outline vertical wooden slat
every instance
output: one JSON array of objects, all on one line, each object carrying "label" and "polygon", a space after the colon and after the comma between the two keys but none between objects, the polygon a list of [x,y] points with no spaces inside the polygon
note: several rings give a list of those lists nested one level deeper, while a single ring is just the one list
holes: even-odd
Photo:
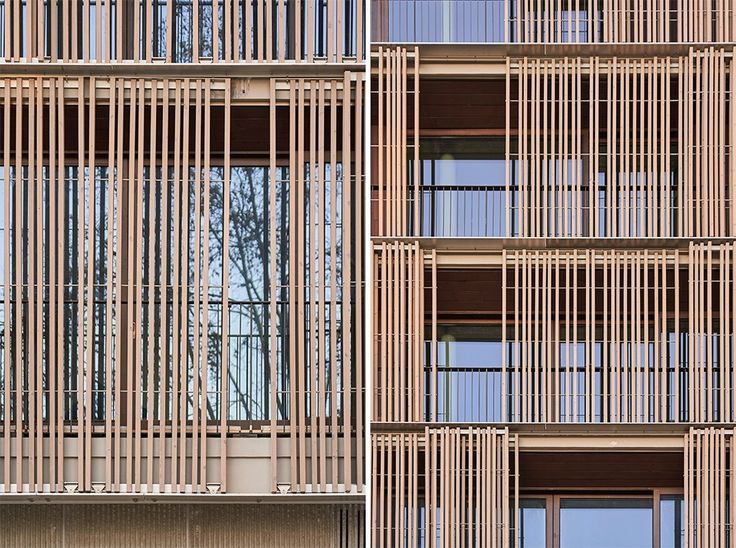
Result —
[{"label": "vertical wooden slat", "polygon": [[277,282],[276,249],[276,189],[277,183],[276,160],[276,112],[275,81],[271,79],[269,89],[269,196],[268,200],[269,222],[269,279],[270,283],[269,292],[270,303],[269,308],[269,345],[270,411],[271,475],[271,491],[276,493],[277,487],[277,397],[278,383],[277,372],[278,364],[277,341],[277,294],[278,286]]},{"label": "vertical wooden slat", "polygon": [[[3,334],[3,400],[4,404],[3,423],[3,483],[5,492],[10,492],[11,448],[10,422],[11,418],[11,362],[10,351],[13,346],[11,335],[11,257],[15,255],[11,250],[11,199],[10,150],[11,128],[10,120],[11,114],[11,80],[6,78],[3,82],[3,192],[4,236],[3,240],[6,252],[6,257],[4,263],[3,319],[5,328]],[[7,33],[8,24],[6,20],[5,27]],[[17,181],[15,187],[16,193],[18,188]],[[18,229],[13,227],[13,233]],[[6,52],[8,47],[6,38]],[[52,478],[54,477],[52,468]]]},{"label": "vertical wooden slat", "polygon": [[[221,354],[222,358],[222,363],[220,395],[221,400],[220,433],[220,476],[221,490],[227,493],[227,439],[229,399],[228,390],[229,352],[228,338],[229,334],[229,312],[227,304],[223,304],[223,310]],[[224,203],[223,227],[230,227],[230,183],[231,111],[231,81],[226,78],[225,83],[224,128],[224,183],[223,187]],[[226,251],[223,255],[223,303],[228,303],[229,293],[228,283],[229,277],[229,255]],[[229,229],[224,229],[223,234],[223,250],[229,250]],[[209,127],[205,130],[209,132]]]}]

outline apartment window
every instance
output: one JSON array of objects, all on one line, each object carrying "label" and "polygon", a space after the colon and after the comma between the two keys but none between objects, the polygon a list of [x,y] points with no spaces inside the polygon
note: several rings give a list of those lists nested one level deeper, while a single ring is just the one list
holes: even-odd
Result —
[{"label": "apartment window", "polygon": [[[261,166],[239,166],[231,167],[229,244],[228,303],[223,303],[222,273],[224,233],[223,168],[211,169],[207,217],[201,201],[197,218],[195,171],[190,169],[188,186],[174,181],[173,167],[165,180],[159,168],[153,179],[146,166],[139,191],[141,242],[134,242],[135,254],[125,239],[136,224],[128,209],[131,188],[118,173],[110,179],[106,166],[84,171],[81,182],[77,166],[66,167],[63,185],[52,185],[47,165],[41,174],[30,174],[26,166],[18,178],[14,167],[3,178],[2,190],[10,207],[10,218],[0,224],[10,230],[10,247],[2,257],[10,264],[11,316],[28,314],[32,290],[44,292],[40,320],[47,331],[53,318],[58,316],[59,352],[63,356],[64,420],[78,419],[80,375],[87,375],[92,390],[92,420],[105,419],[107,390],[112,379],[106,378],[107,365],[140,359],[140,400],[147,403],[149,391],[153,391],[154,408],[142,407],[142,418],[169,416],[175,395],[172,372],[175,351],[183,352],[180,358],[188,364],[190,383],[198,354],[207,383],[210,419],[219,418],[222,363],[221,350],[223,305],[229,310],[229,418],[233,420],[269,420],[270,410],[270,322],[277,322],[278,390],[278,419],[287,419],[286,396],[288,392],[287,358],[288,210],[288,169],[277,167],[277,202],[269,204],[269,169]],[[270,253],[275,253],[281,285],[277,292],[277,319],[270,318]],[[16,386],[14,369],[11,404],[0,408],[0,414],[11,413],[17,390],[24,401],[29,397],[27,377]],[[33,340],[35,325],[2,325],[3,333]],[[51,233],[61,225],[64,236],[64,248],[52,262]],[[269,208],[276,207],[277,249],[269,249]],[[39,257],[45,273],[42,287],[32,280],[30,257]],[[194,276],[203,281],[207,270],[208,294],[194,295]],[[197,300],[207,327],[196,340]],[[138,315],[134,324],[127,317],[130,298]],[[26,372],[30,366],[30,354],[24,351],[21,365]],[[11,355],[11,364],[0,363],[0,372],[16,366],[17,358]],[[48,353],[40,357],[42,371],[50,367]],[[203,201],[205,173],[200,174],[199,198]],[[119,380],[123,398],[129,389],[125,377]],[[129,337],[131,332],[142,334],[136,347]],[[154,385],[149,385],[149,370],[154,372]],[[46,392],[49,375],[45,373],[42,382]],[[161,390],[165,392],[163,408],[159,406]],[[92,280],[86,278],[93,261]],[[174,333],[175,321],[179,321],[179,334]],[[169,351],[161,350],[167,338]],[[184,343],[173,342],[183,335]]]},{"label": "apartment window", "polygon": [[685,531],[684,526],[685,520],[684,511],[685,513],[684,498],[680,495],[669,495],[660,497],[660,548],[683,548],[685,545]]},{"label": "apartment window", "polygon": [[[533,496],[521,498],[519,505],[519,519],[518,548],[682,548],[684,544],[684,500],[682,495],[656,490],[645,495],[631,495],[608,493]],[[659,530],[659,535],[655,535],[655,528]]]},{"label": "apartment window", "polygon": [[381,30],[376,37],[377,41],[404,42],[504,42],[505,0],[373,0],[373,13],[386,22],[378,22]]},{"label": "apartment window", "polygon": [[519,506],[519,548],[545,548],[547,535],[547,512],[545,499],[530,499],[521,499]]},{"label": "apartment window", "polygon": [[[501,413],[502,383],[502,346],[499,327],[476,325],[443,325],[438,327],[436,392],[438,420],[442,422],[500,422],[504,420]],[[432,405],[430,392],[434,384],[432,379],[433,369],[431,353],[432,349],[431,343],[427,343],[427,352],[425,360],[425,386],[429,389],[425,404],[426,420],[430,420]]]},{"label": "apartment window", "polygon": [[[236,420],[265,420],[269,418],[270,351],[277,352],[282,382],[286,380],[283,375],[287,345],[286,332],[288,292],[284,286],[288,278],[288,202],[286,198],[288,187],[288,168],[277,167],[277,191],[275,204],[269,204],[269,169],[265,167],[233,167],[231,171],[230,194],[229,260],[228,284],[229,288],[229,365],[230,405],[229,418]],[[277,270],[283,283],[277,293],[276,318],[270,318],[270,253],[276,253]],[[269,211],[275,207],[277,230],[277,248],[272,250],[269,245]],[[275,320],[277,327],[277,348],[270,349],[270,325]],[[286,418],[285,398],[278,397],[279,419]],[[287,391],[283,386],[280,395]]]},{"label": "apartment window", "polygon": [[[421,236],[457,237],[506,236],[506,166],[504,150],[505,139],[455,138],[422,139],[420,146],[420,219],[413,221],[419,223]],[[410,197],[415,196],[414,188],[409,188]],[[411,177],[414,172],[412,161],[409,167]]]},{"label": "apartment window", "polygon": [[[429,339],[425,343],[424,371],[425,377],[425,394],[424,409],[426,420],[431,420],[436,399],[437,420],[445,422],[515,422],[523,420],[520,399],[513,396],[527,390],[534,393],[531,397],[543,405],[545,394],[552,394],[558,404],[546,420],[569,422],[584,422],[589,414],[593,422],[608,422],[614,419],[611,409],[635,404],[640,408],[638,419],[645,422],[654,420],[653,397],[650,393],[649,412],[645,414],[645,396],[628,396],[617,401],[607,393],[607,386],[632,386],[635,381],[625,372],[610,365],[621,355],[655,355],[654,328],[651,328],[650,342],[645,348],[643,344],[604,342],[602,332],[597,329],[591,345],[585,342],[587,330],[586,326],[578,326],[576,341],[563,327],[559,333],[560,341],[547,347],[543,344],[515,344],[513,329],[507,332],[504,375],[504,356],[501,329],[498,325],[489,324],[438,324],[435,347]],[[669,341],[665,348],[666,370],[662,389],[668,393],[668,404],[662,420],[673,422],[686,422],[690,414],[688,353],[689,338],[681,326],[679,344],[675,344],[674,322],[670,323],[668,335]],[[537,373],[530,379],[521,374],[521,365],[526,358],[530,364],[543,359],[549,366],[547,374]],[[651,369],[646,382],[655,386],[655,371]],[[714,412],[717,417],[720,412],[720,403],[714,400]],[[587,352],[591,352],[592,370],[588,366]],[[713,369],[715,378],[719,378],[717,363]],[[432,329],[428,326],[424,332],[430,334]],[[643,372],[637,382],[644,382]],[[506,399],[506,415],[502,410]],[[674,352],[679,346],[679,355]],[[436,349],[436,358],[431,354]],[[716,392],[722,388],[714,386]]]},{"label": "apartment window", "polygon": [[560,548],[644,548],[652,546],[653,532],[653,504],[651,499],[620,498],[561,498],[559,505],[559,530]]}]

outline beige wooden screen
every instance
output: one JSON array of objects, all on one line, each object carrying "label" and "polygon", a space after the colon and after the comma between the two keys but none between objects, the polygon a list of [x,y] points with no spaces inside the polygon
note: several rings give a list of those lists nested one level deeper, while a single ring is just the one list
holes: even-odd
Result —
[{"label": "beige wooden screen", "polygon": [[[361,489],[364,481],[362,440],[365,424],[363,405],[364,388],[362,327],[363,303],[363,275],[362,134],[363,74],[345,72],[343,79],[295,79],[271,82],[271,173],[275,173],[277,162],[276,129],[279,104],[287,108],[289,129],[288,156],[290,179],[288,194],[288,278],[272,284],[271,313],[276,316],[277,291],[288,290],[289,324],[288,375],[291,380],[287,395],[290,419],[287,427],[291,442],[290,479],[292,491],[337,491],[342,484],[349,492],[355,482]],[[271,391],[271,437],[274,456],[277,442],[276,391]],[[277,231],[275,213],[272,209],[270,223],[271,248],[276,248]],[[273,279],[278,280],[275,254],[270,256],[270,268]],[[271,354],[271,376],[277,377],[277,355]],[[276,457],[272,461],[273,489],[277,486]],[[272,324],[270,335],[275,347],[276,326]],[[275,201],[276,184],[273,180],[270,193]]]},{"label": "beige wooden screen", "polygon": [[31,60],[97,62],[147,61],[163,60],[167,62],[280,62],[291,60],[311,62],[317,58],[339,63],[346,60],[363,58],[363,33],[364,1],[309,0],[66,0],[52,3],[41,0],[5,0],[0,16],[4,39],[1,46],[6,61]]},{"label": "beige wooden screen", "polygon": [[438,547],[467,545],[498,548],[511,545],[513,516],[518,516],[518,459],[518,434],[510,434],[507,428],[482,426],[469,428],[429,427],[417,433],[377,433],[372,436],[373,475],[372,480],[372,521],[374,546],[417,546],[422,538],[426,547]]},{"label": "beige wooden screen", "polygon": [[[267,362],[262,378],[239,385],[236,338],[251,335],[236,331],[235,310],[241,297],[233,294],[231,244],[240,245],[230,218],[244,213],[233,205],[231,140],[234,110],[230,79],[26,78],[0,80],[0,114],[2,118],[2,238],[9,255],[2,270],[2,358],[0,370],[0,486],[5,492],[62,491],[67,480],[84,492],[204,492],[209,482],[226,492],[230,440],[242,434],[248,415],[238,411],[244,399],[265,393],[261,419],[249,424],[271,438],[271,491],[281,482],[290,482],[293,492],[337,492],[365,484],[362,440],[365,429],[362,325],[363,319],[363,151],[363,74],[347,72],[339,79],[272,81],[264,106],[270,114],[270,150],[264,172],[263,269],[264,309],[256,315],[264,327],[255,349]],[[286,231],[276,224],[276,204],[287,207]],[[279,119],[289,128],[287,142],[278,142]],[[279,436],[290,439],[290,456],[279,450]],[[290,473],[279,472],[278,461],[285,456],[291,461]],[[286,249],[285,262],[276,263],[280,249]]]},{"label": "beige wooden screen", "polygon": [[[418,129],[419,109],[418,93],[419,85],[419,66],[418,47],[412,51],[401,47],[389,48],[379,47],[377,55],[377,82],[373,88],[377,96],[377,127],[371,143],[374,161],[372,188],[375,212],[373,216],[377,224],[373,229],[373,236],[399,236],[418,235],[419,225],[411,226],[411,218],[418,219],[419,205],[419,186],[414,184],[414,191],[410,190],[410,177],[408,166],[413,154],[413,181],[418,181],[419,167],[418,162],[419,156]],[[410,127],[414,130],[412,146],[409,134]],[[413,94],[413,109],[407,99]]]},{"label": "beige wooden screen", "polygon": [[[504,0],[506,14],[511,24],[512,41],[526,43],[613,43],[622,42],[645,43],[680,42],[728,42],[736,39],[736,20],[733,16],[735,6],[732,0],[717,2],[679,0],[675,3],[665,0],[579,0],[569,4],[562,4],[553,0],[530,1],[526,0]],[[509,6],[516,4],[515,19],[511,14]]]},{"label": "beige wooden screen", "polygon": [[[225,465],[227,386],[207,385],[207,329],[212,320],[208,310],[209,287],[222,283],[208,277],[207,263],[211,176],[210,145],[214,138],[228,150],[228,124],[215,136],[210,130],[213,89],[217,89],[218,103],[229,120],[229,80],[178,80],[32,78],[0,81],[0,94],[3,114],[4,246],[13,253],[4,270],[3,429],[2,473],[5,490],[61,491],[71,463],[80,490],[90,491],[92,482],[103,482],[107,491],[201,490],[212,480],[226,488]],[[207,438],[220,439],[221,470],[206,470]],[[167,238],[175,252],[162,252],[162,270],[154,271],[155,238]],[[92,469],[92,451],[102,442],[105,467]],[[97,117],[109,116],[108,135],[96,134]],[[143,333],[142,325],[156,314],[163,324]],[[216,406],[210,412],[223,418],[219,425],[206,420],[208,402]],[[167,173],[170,184],[153,184],[150,174]],[[190,191],[196,193],[196,207],[192,212],[185,202]],[[154,208],[156,192],[172,207]],[[95,144],[105,141],[106,152],[98,155]],[[189,222],[196,224],[195,238],[189,240]],[[188,321],[194,325],[191,340],[186,337]],[[76,145],[70,151],[65,143],[75,135]],[[170,154],[156,154],[156,141]],[[104,248],[105,264],[94,263]],[[186,263],[191,254],[194,268]]]},{"label": "beige wooden screen", "polygon": [[734,309],[736,301],[736,249],[733,243],[691,243],[689,247],[689,332],[692,343],[688,346],[688,357],[690,372],[689,396],[691,400],[690,420],[694,422],[710,422],[715,421],[730,422],[736,420],[736,402],[734,398],[735,381],[733,365],[734,359],[732,343],[736,332]]},{"label": "beige wooden screen", "polygon": [[658,422],[679,420],[680,366],[679,360],[680,290],[679,270],[681,258],[678,251],[658,250],[592,250],[504,251],[505,300],[502,318],[504,378],[508,373],[509,420],[527,422]]},{"label": "beige wooden screen", "polygon": [[[374,247],[373,276],[373,323],[374,327],[373,350],[373,421],[423,421],[425,416],[424,397],[428,390],[434,391],[434,387],[425,386],[425,323],[426,289],[430,290],[430,310],[437,310],[431,303],[436,302],[436,294],[431,288],[436,286],[435,254],[430,252],[427,256],[417,242],[383,242]],[[430,279],[426,279],[425,269],[428,265],[430,269]],[[431,354],[436,355],[436,350],[432,344]],[[433,408],[432,416],[436,416],[436,404]]]},{"label": "beige wooden screen", "polygon": [[733,428],[692,428],[684,437],[685,474],[684,483],[685,513],[685,544],[688,548],[713,547],[724,547],[733,545],[733,534],[732,525],[736,519],[736,508],[732,497],[736,490],[736,446]]},{"label": "beige wooden screen", "polygon": [[[734,110],[727,90],[734,68],[730,52],[711,48],[675,58],[608,58],[510,59],[508,64],[506,154],[515,171],[506,168],[507,233],[527,237],[583,236],[600,237],[718,237],[734,235],[736,219],[730,207],[734,200],[733,157],[730,142],[734,141]],[[518,194],[512,220],[512,191]],[[511,136],[517,137],[518,151],[511,146]]]}]

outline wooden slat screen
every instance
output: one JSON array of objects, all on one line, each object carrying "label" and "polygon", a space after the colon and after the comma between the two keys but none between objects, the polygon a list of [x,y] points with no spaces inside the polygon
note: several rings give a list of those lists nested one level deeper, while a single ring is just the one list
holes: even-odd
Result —
[{"label": "wooden slat screen", "polygon": [[549,0],[533,2],[505,0],[508,6],[515,5],[516,18],[510,18],[512,41],[527,43],[618,43],[622,42],[645,43],[680,42],[728,42],[736,39],[736,20],[732,17],[736,6],[732,0],[725,0],[718,2],[691,2],[679,0],[675,3],[667,0],[602,0],[581,0],[575,4],[575,9],[568,5]]},{"label": "wooden slat screen", "polygon": [[[399,236],[418,235],[419,225],[410,226],[410,218],[417,219],[419,210],[419,188],[416,184],[411,191],[411,180],[418,181],[419,153],[418,133],[414,131],[413,144],[410,145],[409,129],[418,127],[419,112],[418,89],[418,48],[414,48],[413,54],[404,47],[388,48],[378,47],[377,59],[378,75],[373,87],[377,95],[377,126],[371,142],[374,162],[372,188],[373,200],[377,200],[375,206],[373,236]],[[408,172],[409,160],[413,153],[414,172],[411,176]],[[413,94],[413,101],[408,100]]]},{"label": "wooden slat screen", "polygon": [[612,59],[596,58],[510,59],[507,84],[506,181],[506,234],[525,237],[603,236],[610,237],[721,237],[736,234],[736,216],[732,211],[734,184],[732,143],[735,111],[727,91],[734,67],[729,53],[711,48],[678,58]]},{"label": "wooden slat screen", "polygon": [[97,62],[147,61],[164,60],[168,62],[280,62],[291,60],[312,62],[316,58],[338,63],[351,59],[363,59],[364,0],[67,0],[55,2],[40,0],[4,0],[0,2],[1,56],[6,61],[31,60]]},{"label": "wooden slat screen", "polygon": [[[212,85],[229,90],[229,81],[198,80],[78,79],[75,87],[59,77],[0,80],[0,108],[3,120],[3,169],[4,246],[8,252],[3,274],[2,437],[2,481],[5,491],[61,491],[71,464],[80,491],[91,491],[93,483],[104,483],[106,492],[205,491],[207,481],[227,486],[224,470],[206,470],[207,438],[219,439],[224,456],[227,433],[211,419],[227,415],[227,384],[217,384],[219,364],[212,366],[207,354],[226,348],[222,338],[211,332],[222,323],[221,310],[208,301],[222,279],[211,279],[209,265],[224,271],[210,253],[209,232],[214,229],[215,188],[228,187],[228,175],[215,183],[210,156],[210,140],[228,144],[227,130],[211,136]],[[104,446],[104,467],[92,467],[93,446]],[[96,120],[108,118],[106,136],[96,132]],[[224,113],[229,119],[229,94],[226,90]],[[98,143],[105,142],[104,152],[95,151]],[[169,154],[157,154],[156,142]]]},{"label": "wooden slat screen", "polygon": [[[270,258],[272,292],[281,292],[288,303],[288,370],[281,374],[291,380],[284,395],[291,415],[287,428],[291,441],[291,491],[335,492],[343,486],[349,492],[356,483],[361,490],[364,482],[362,438],[365,426],[363,395],[364,388],[362,326],[363,303],[362,242],[362,128],[363,74],[346,72],[343,79],[273,81],[271,101],[271,173],[277,164],[276,129],[277,114],[276,87],[282,84],[288,91],[287,109],[289,133],[288,154],[290,181],[288,192],[288,234],[277,235],[276,214],[272,209],[269,233],[274,248],[277,237],[288,238],[288,271],[278,272],[275,255]],[[272,478],[276,490],[276,419],[277,393],[274,389],[271,393]],[[271,376],[277,377],[277,355],[271,352]],[[276,293],[271,298],[272,315],[276,315]],[[272,324],[270,336],[275,348],[276,327]],[[277,180],[271,182],[271,194],[275,197]]]},{"label": "wooden slat screen", "polygon": [[[2,359],[0,363],[0,479],[5,491],[61,491],[65,480],[74,481],[83,492],[102,482],[106,492],[205,491],[209,482],[227,490],[228,437],[242,432],[242,420],[271,431],[272,492],[283,478],[292,483],[292,492],[335,492],[363,487],[364,390],[362,325],[363,307],[362,180],[363,74],[346,72],[342,79],[271,81],[270,165],[253,168],[231,165],[231,80],[191,79],[24,78],[0,80],[2,132],[2,238],[9,255],[2,270]],[[291,436],[291,476],[278,476],[278,435]],[[277,143],[277,115],[288,116],[289,143]]]},{"label": "wooden slat screen", "polygon": [[685,545],[689,548],[724,547],[733,545],[733,525],[736,521],[736,508],[733,497],[736,492],[736,431],[732,428],[691,428],[684,438],[685,472],[684,490],[685,514]]},{"label": "wooden slat screen", "polygon": [[507,381],[508,397],[503,396],[504,416],[515,422],[661,422],[681,420],[679,395],[680,389],[680,308],[679,253],[666,250],[542,250],[504,252],[505,296],[502,331],[503,343],[503,376]]},{"label": "wooden slat screen", "polygon": [[[735,65],[729,50],[711,48],[704,50],[691,50],[687,56],[642,58],[511,58],[507,59],[506,114],[505,235],[517,237],[727,237],[736,233],[734,161],[731,142],[736,141],[736,108],[732,108],[729,90]],[[423,209],[419,173],[417,50],[414,54],[414,71],[405,48],[379,48],[375,130],[373,145],[374,176],[373,180],[374,236],[421,236]]]},{"label": "wooden slat screen", "polygon": [[429,547],[464,546],[495,547],[510,546],[513,535],[513,521],[518,514],[518,434],[510,434],[507,428],[481,426],[469,428],[426,427],[423,433],[373,434],[372,439],[372,454],[374,470],[372,478],[372,520],[373,540],[375,547],[425,545]]},{"label": "wooden slat screen", "polygon": [[736,402],[734,398],[735,378],[733,342],[736,332],[735,318],[736,294],[736,249],[733,244],[691,243],[689,249],[689,331],[692,342],[688,347],[688,359],[691,371],[689,388],[691,401],[690,421],[699,422],[731,422],[736,420]]},{"label": "wooden slat screen", "polygon": [[[373,347],[373,421],[422,421],[425,414],[425,392],[431,388],[425,386],[424,370],[425,350],[425,288],[432,280],[425,280],[425,254],[416,241],[412,243],[395,242],[379,244],[375,251],[373,265],[373,317],[374,332]],[[430,270],[434,263],[430,255]],[[429,351],[433,354],[437,351],[433,348]]]},{"label": "wooden slat screen", "polygon": [[736,180],[734,143],[736,135],[736,103],[732,91],[736,76],[736,64],[733,59],[733,50],[729,51],[711,49],[699,51],[690,49],[689,56],[683,59],[677,86],[685,91],[678,99],[678,138],[681,142],[678,162],[681,166],[678,182],[683,194],[681,208],[682,215],[680,235],[696,237],[736,237],[736,214],[733,209],[736,202]]}]

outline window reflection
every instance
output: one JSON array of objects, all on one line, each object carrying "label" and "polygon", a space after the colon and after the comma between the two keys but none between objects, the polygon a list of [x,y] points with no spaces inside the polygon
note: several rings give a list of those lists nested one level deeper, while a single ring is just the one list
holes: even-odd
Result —
[{"label": "window reflection", "polygon": [[[276,384],[277,420],[288,420],[289,370],[289,171],[279,166],[274,178],[265,166],[232,166],[229,195],[225,197],[225,172],[221,166],[197,174],[194,168],[176,178],[173,168],[153,174],[144,166],[138,193],[132,193],[130,180],[101,166],[80,173],[76,165],[63,168],[63,184],[56,184],[45,165],[39,174],[25,166],[0,173],[0,190],[8,206],[8,218],[0,211],[0,245],[5,245],[4,230],[10,230],[9,247],[2,256],[10,268],[10,326],[0,322],[0,335],[4,340],[29,337],[31,325],[16,318],[27,315],[32,289],[31,258],[39,256],[48,275],[43,294],[42,328],[58,330],[58,347],[53,348],[63,359],[63,419],[76,420],[80,413],[80,382],[89,382],[93,420],[104,420],[108,411],[116,413],[116,402],[107,396],[114,380],[106,372],[140,359],[141,375],[135,390],[141,393],[142,418],[170,419],[182,385],[192,392],[197,373],[199,387],[206,388],[208,419],[220,419],[223,374],[228,388],[228,419],[257,422],[270,419],[270,389]],[[314,315],[307,307],[305,329],[319,329],[324,346],[314,354],[307,349],[306,378],[318,359],[326,378],[317,379],[326,415],[342,412],[343,396],[332,402],[330,390],[334,378],[339,390],[349,390],[352,379],[343,379],[342,301],[343,296],[342,168],[338,163],[334,171],[325,166],[324,177],[313,185],[307,175],[305,197],[315,196],[314,210],[324,217],[303,217],[305,295],[320,273],[319,295],[312,296],[325,320],[309,324]],[[16,345],[12,345],[9,365],[0,351],[0,379],[6,366],[12,368],[11,406],[0,402],[0,420],[7,414],[14,419],[16,394],[27,404],[30,396],[28,379],[15,385],[15,364],[27,370],[33,357],[27,352],[14,356]],[[45,374],[41,380],[44,419],[48,419],[50,379]],[[132,387],[126,375],[117,386],[123,399]],[[57,261],[51,264],[50,246],[62,244]],[[271,382],[270,356],[276,356],[277,380]],[[276,247],[271,248],[271,213],[275,219]],[[271,317],[271,285],[275,282],[275,317]],[[136,221],[128,206],[135,202],[141,217]],[[275,254],[277,279],[272,281],[271,258]],[[193,418],[194,401],[187,401],[187,418]],[[275,322],[277,347],[272,348],[271,327]],[[223,341],[223,318],[228,321],[227,341]],[[226,368],[222,353],[223,343],[228,349]],[[271,184],[275,184],[275,202],[271,203]],[[129,337],[132,329],[141,334],[140,339]],[[40,367],[51,367],[46,354]],[[135,312],[135,325],[129,319],[128,310]],[[309,229],[311,225],[321,226],[319,234]]]},{"label": "window reflection", "polygon": [[652,548],[653,538],[652,524],[653,512],[651,499],[618,499],[614,498],[598,499],[570,499],[562,498],[560,502],[560,548]]},{"label": "window reflection", "polygon": [[662,496],[660,500],[660,548],[681,548],[685,545],[684,512],[684,498],[680,495],[673,495],[671,496]]},{"label": "window reflection", "polygon": [[[483,236],[506,236],[505,156],[503,139],[473,139],[438,138],[421,140],[420,148],[421,154],[420,177],[421,214],[420,229],[422,236],[464,237]],[[410,175],[415,171],[410,165]]]},{"label": "window reflection", "polygon": [[[503,420],[501,414],[502,382],[502,346],[499,328],[489,326],[446,325],[438,326],[437,361],[437,412],[439,421],[456,422],[499,422]],[[433,387],[432,376],[431,344],[427,342],[427,350],[425,364],[426,379],[425,386]],[[425,413],[429,421],[433,402],[428,397],[425,402]]]},{"label": "window reflection", "polygon": [[519,507],[520,530],[519,545],[520,548],[545,548],[546,544],[546,503],[544,499],[521,499]]}]

